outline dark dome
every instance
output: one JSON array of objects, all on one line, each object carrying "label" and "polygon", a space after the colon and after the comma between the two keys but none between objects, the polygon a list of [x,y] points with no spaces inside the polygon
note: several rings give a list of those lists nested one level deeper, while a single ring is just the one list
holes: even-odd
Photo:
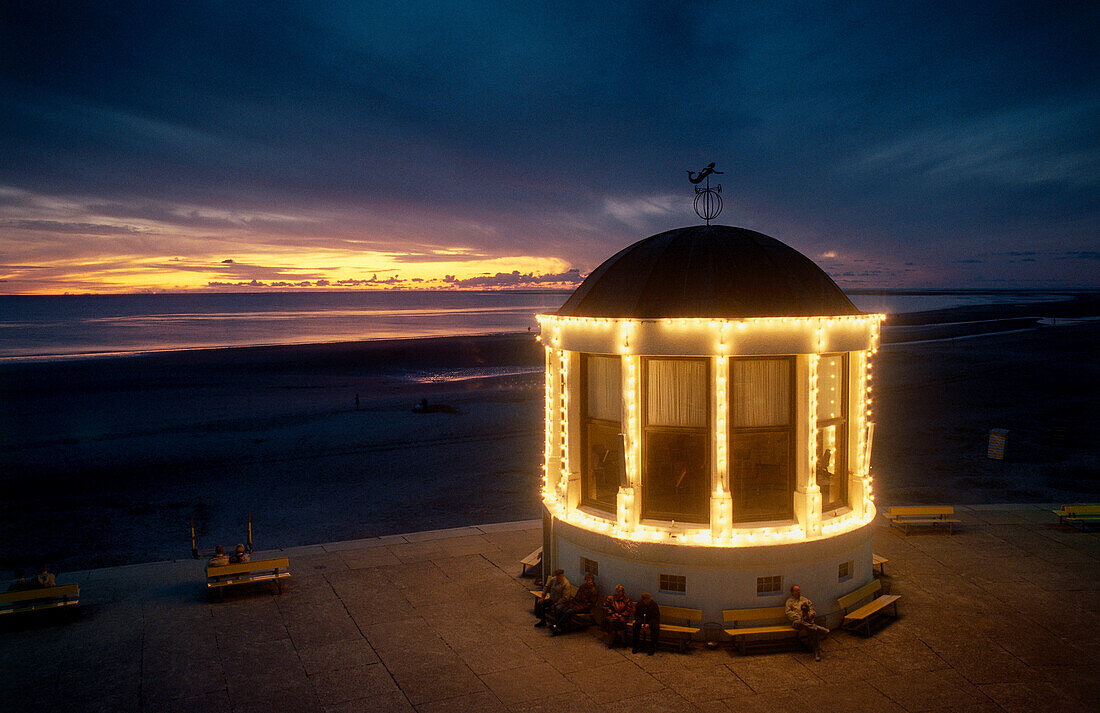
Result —
[{"label": "dark dome", "polygon": [[725,318],[793,316],[832,316],[861,314],[834,281],[810,259],[776,239],[754,231],[726,226],[692,226],[664,232],[640,241],[615,254],[591,273],[557,312],[564,316],[652,319],[661,318]]}]

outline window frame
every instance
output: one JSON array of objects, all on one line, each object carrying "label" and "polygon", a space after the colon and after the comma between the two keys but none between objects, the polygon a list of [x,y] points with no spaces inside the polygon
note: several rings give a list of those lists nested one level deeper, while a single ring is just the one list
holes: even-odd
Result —
[{"label": "window frame", "polygon": [[[749,523],[794,519],[794,494],[796,487],[795,459],[796,455],[795,431],[797,418],[796,409],[797,371],[797,358],[793,355],[755,355],[755,356],[730,357],[727,367],[728,398],[726,419],[727,423],[727,461],[729,488],[732,497],[731,516],[733,523]],[[783,433],[787,435],[787,469],[786,488],[787,494],[785,510],[766,513],[747,519],[739,517],[737,504],[738,496],[732,473],[733,451],[736,435],[754,433]],[[734,363],[740,361],[764,361],[762,360],[785,361],[788,365],[788,421],[786,426],[767,426],[739,427],[732,421],[737,396],[734,375]]]},{"label": "window frame", "polygon": [[[712,360],[707,357],[675,356],[646,356],[641,361],[641,451],[641,479],[640,517],[644,520],[672,521],[691,525],[710,526],[710,496],[713,481],[712,434],[714,420],[712,410]],[[649,447],[650,433],[664,433],[703,434],[703,458],[705,477],[703,505],[700,513],[678,513],[655,510],[649,506]],[[702,362],[705,367],[704,384],[706,409],[705,426],[699,427],[650,426],[648,422],[649,414],[649,365],[650,361],[687,361]]]},{"label": "window frame", "polygon": [[625,476],[625,444],[623,440],[622,404],[621,382],[620,386],[620,418],[618,422],[589,416],[589,389],[588,384],[589,358],[600,358],[617,359],[621,370],[622,364],[620,356],[592,353],[581,353],[580,385],[581,419],[581,489],[580,505],[613,516],[617,507],[617,501],[606,503],[589,497],[589,487],[592,476],[590,469],[590,438],[589,429],[592,424],[614,429],[619,433],[620,447],[623,457],[623,469],[620,473],[620,484]]}]

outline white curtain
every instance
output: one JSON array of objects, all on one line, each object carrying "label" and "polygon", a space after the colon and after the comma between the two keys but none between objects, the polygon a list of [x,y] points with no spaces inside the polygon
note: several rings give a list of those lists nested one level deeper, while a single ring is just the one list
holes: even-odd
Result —
[{"label": "white curtain", "polygon": [[733,389],[732,427],[739,428],[789,425],[790,420],[790,361],[786,359],[737,360],[731,362]]},{"label": "white curtain", "polygon": [[650,359],[648,363],[647,413],[649,426],[707,427],[707,397],[706,362],[702,360],[662,360]]},{"label": "white curtain", "polygon": [[621,418],[622,393],[621,388],[621,366],[619,357],[612,357],[587,355],[588,417],[620,422]]}]

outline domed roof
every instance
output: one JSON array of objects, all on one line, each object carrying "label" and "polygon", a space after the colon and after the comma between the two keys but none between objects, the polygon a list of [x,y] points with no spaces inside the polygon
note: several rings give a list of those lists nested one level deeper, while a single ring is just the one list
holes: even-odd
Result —
[{"label": "domed roof", "polygon": [[675,229],[646,238],[618,252],[593,271],[557,312],[563,316],[651,319],[664,318],[728,318],[794,316],[835,316],[861,314],[834,281],[810,259],[774,238],[743,228],[701,225]]}]

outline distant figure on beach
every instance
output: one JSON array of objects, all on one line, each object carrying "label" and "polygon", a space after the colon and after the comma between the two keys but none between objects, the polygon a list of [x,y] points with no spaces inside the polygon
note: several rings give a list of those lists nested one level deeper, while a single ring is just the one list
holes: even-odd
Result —
[{"label": "distant figure on beach", "polygon": [[247,553],[243,544],[238,544],[235,549],[233,555],[229,558],[229,563],[234,564],[241,564],[250,562],[250,555]]},{"label": "distant figure on beach", "polygon": [[820,642],[820,636],[828,634],[830,630],[816,623],[816,613],[810,600],[802,595],[800,585],[792,585],[790,592],[791,596],[785,602],[785,615],[795,629],[805,633],[814,652],[816,661],[821,661]]},{"label": "distant figure on beach", "polygon": [[55,575],[49,572],[47,567],[45,564],[41,564],[38,569],[38,576],[33,580],[33,584],[37,587],[43,588],[48,587],[52,587],[56,585],[55,580]]},{"label": "distant figure on beach", "polygon": [[547,627],[547,617],[555,606],[560,603],[568,596],[571,585],[566,577],[563,569],[557,569],[547,581],[543,588],[541,597],[535,604],[535,615],[540,619],[534,626],[539,627]]},{"label": "distant figure on beach", "polygon": [[15,571],[15,579],[7,590],[9,592],[22,591],[33,588],[32,583],[27,580],[25,568],[20,568]]},{"label": "distant figure on beach", "polygon": [[224,548],[220,545],[215,547],[215,552],[207,564],[213,566],[222,566],[230,564],[229,558],[226,554]]},{"label": "distant figure on beach", "polygon": [[604,613],[604,623],[610,634],[609,649],[620,645],[625,646],[627,638],[627,623],[630,619],[634,611],[634,603],[626,593],[624,585],[618,584],[615,588],[614,593],[608,596],[603,603]]},{"label": "distant figure on beach", "polygon": [[567,598],[555,607],[554,612],[557,618],[551,629],[551,634],[556,635],[567,633],[577,615],[589,613],[597,603],[598,593],[594,580],[594,575],[589,571],[585,576],[585,581],[573,596]]},{"label": "distant figure on beach", "polygon": [[360,398],[358,393],[356,393],[355,398],[355,406],[356,410],[359,410],[360,404]]},{"label": "distant figure on beach", "polygon": [[638,653],[645,642],[645,636],[648,631],[648,645],[645,653],[653,656],[660,632],[660,612],[659,605],[653,600],[649,592],[642,592],[634,610],[635,618],[633,629],[632,653]]}]

